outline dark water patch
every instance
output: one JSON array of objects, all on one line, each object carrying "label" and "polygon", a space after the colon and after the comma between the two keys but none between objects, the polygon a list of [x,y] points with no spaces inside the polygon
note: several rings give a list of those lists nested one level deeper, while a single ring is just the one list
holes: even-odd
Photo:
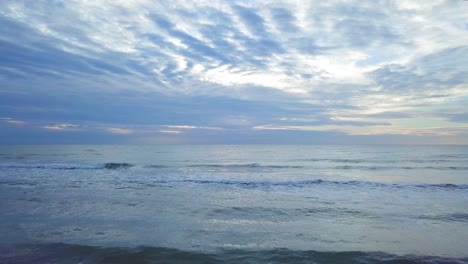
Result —
[{"label": "dark water patch", "polygon": [[169,168],[169,166],[163,165],[146,165],[142,167],[146,168],[155,169]]},{"label": "dark water patch", "polygon": [[153,247],[121,248],[107,248],[90,246],[59,244],[49,244],[45,245],[1,246],[0,251],[0,262],[5,263],[58,263],[62,264],[69,263],[196,263],[203,263],[207,264],[214,263],[300,263],[341,263],[358,264],[383,263],[422,264],[449,263],[456,264],[467,263],[468,258],[460,258],[414,255],[401,256],[380,252],[339,252],[299,251],[284,249],[260,250],[235,250],[221,249],[213,253],[197,251],[187,251],[169,248]]},{"label": "dark water patch", "polygon": [[32,182],[16,181],[0,181],[0,186],[4,186],[17,187],[30,188],[34,187],[38,185],[36,182]]},{"label": "dark water patch", "polygon": [[105,163],[104,166],[105,169],[123,169],[132,167],[135,165],[128,163],[116,163],[112,162],[110,163]]},{"label": "dark water patch", "polygon": [[452,184],[446,183],[448,184],[422,184],[416,185],[416,187],[423,188],[434,188],[451,189],[468,189],[468,184]]},{"label": "dark water patch", "polygon": [[443,221],[450,222],[468,222],[468,213],[451,213],[453,214],[434,215],[424,215],[417,217],[418,219],[431,220]]},{"label": "dark water patch", "polygon": [[40,203],[44,201],[38,198],[34,198],[34,197],[32,198],[21,198],[17,200],[20,200],[29,202],[33,202]]},{"label": "dark water patch", "polygon": [[27,156],[25,155],[5,155],[1,158],[7,160],[23,160],[27,158]]}]

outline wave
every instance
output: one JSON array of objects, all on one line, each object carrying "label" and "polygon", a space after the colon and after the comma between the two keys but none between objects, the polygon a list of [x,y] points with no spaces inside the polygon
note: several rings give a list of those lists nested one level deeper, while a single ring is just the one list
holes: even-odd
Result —
[{"label": "wave", "polygon": [[193,167],[214,168],[266,168],[277,169],[298,168],[304,168],[304,166],[284,165],[263,165],[256,163],[250,163],[246,164],[200,164],[188,165],[185,167]]},{"label": "wave", "polygon": [[174,184],[183,183],[219,185],[227,185],[248,188],[265,188],[276,187],[299,188],[303,188],[317,185],[330,186],[339,186],[343,187],[348,186],[354,186],[358,187],[361,186],[367,188],[405,188],[436,189],[464,190],[468,188],[468,184],[408,184],[386,183],[363,181],[336,181],[317,179],[290,181],[261,181],[233,180],[227,179],[223,180],[205,179],[157,179],[148,182],[131,181],[127,183],[135,183],[150,187],[158,186],[154,184]]},{"label": "wave", "polygon": [[[0,168],[4,168],[45,169],[61,169],[65,170],[84,169],[82,170],[91,169],[122,169],[129,168],[137,166],[137,165],[129,163],[120,163],[111,162],[107,163],[98,164],[86,163],[0,163]],[[182,166],[180,167],[191,167],[208,168],[245,169],[253,169],[257,168],[262,169],[274,169],[303,168],[303,166],[293,166],[271,165],[262,165],[255,163],[249,164],[197,164]],[[158,169],[171,167],[164,165],[144,165],[139,167],[150,169]]]},{"label": "wave", "polygon": [[298,162],[296,161],[303,162],[319,162],[342,163],[349,163],[353,164],[364,163],[390,164],[401,163],[442,163],[461,162],[457,159],[423,159],[425,158],[419,159],[406,159],[402,160],[394,159],[363,159],[341,158],[337,158],[333,159],[327,158],[307,158],[303,159],[293,159],[287,161]]},{"label": "wave", "polygon": [[[254,169],[264,170],[283,169],[324,169],[347,170],[361,170],[365,171],[372,170],[441,170],[468,170],[468,166],[376,166],[354,165],[347,165],[331,167],[318,167],[310,166],[288,165],[266,165],[255,163],[248,163],[246,164],[192,164],[179,166],[179,167],[194,168],[217,169],[223,170]],[[47,163],[19,162],[5,162],[0,164],[0,168],[44,169],[80,170],[103,169],[125,169],[133,167],[140,167],[148,169],[159,169],[171,167],[172,166],[160,165],[139,165],[123,162],[93,163],[78,163],[56,162]]]},{"label": "wave", "polygon": [[142,167],[146,168],[155,169],[167,168],[170,166],[162,165],[146,165]]},{"label": "wave", "polygon": [[129,168],[135,166],[135,165],[128,163],[116,163],[110,162],[112,163],[105,163],[104,166],[105,169],[116,169]]},{"label": "wave", "polygon": [[134,166],[133,164],[125,163],[116,163],[110,162],[112,163],[103,163],[99,164],[87,163],[0,163],[0,168],[24,169],[47,169],[68,170],[85,170],[108,169],[120,169],[129,168]]},{"label": "wave", "polygon": [[[317,179],[290,181],[253,181],[233,180],[227,179],[223,180],[203,179],[153,179],[150,181],[142,181],[134,180],[126,181],[123,185],[132,184],[136,184],[140,186],[139,189],[144,188],[158,187],[161,185],[168,185],[186,183],[204,185],[223,185],[240,187],[245,188],[271,188],[275,187],[298,188],[304,188],[319,185],[330,187],[336,186],[339,187],[352,187],[375,188],[394,188],[398,189],[405,188],[434,189],[461,190],[468,190],[468,184],[452,184],[448,183],[442,184],[409,184],[387,183],[363,181],[337,181]],[[6,181],[0,181],[0,185],[9,186],[32,187],[36,186],[40,183],[34,182]],[[116,189],[135,188],[131,186],[120,186]]]},{"label": "wave", "polygon": [[354,166],[346,165],[344,166],[338,166],[334,167],[335,169],[342,170],[399,170],[397,169],[404,170],[422,169],[427,170],[468,170],[468,167],[464,166],[423,166],[425,167],[417,166]]},{"label": "wave", "polygon": [[217,208],[209,211],[207,215],[216,219],[230,219],[257,220],[262,219],[273,222],[280,222],[295,221],[302,217],[322,215],[328,218],[347,217],[351,216],[354,217],[360,217],[371,218],[375,216],[364,211],[356,210],[350,208],[335,206],[331,207],[328,205],[324,206],[319,204],[314,204],[309,207],[301,208],[292,208],[270,207],[255,206],[253,207],[248,206],[240,207],[229,207]]},{"label": "wave", "polygon": [[468,213],[450,213],[452,214],[434,215],[423,215],[418,217],[419,219],[430,220],[445,221],[450,222],[454,221],[455,222],[468,222]]},{"label": "wave", "polygon": [[180,250],[171,248],[155,247],[138,247],[134,248],[114,247],[109,248],[94,246],[59,244],[37,244],[33,245],[0,246],[0,262],[9,263],[132,263],[224,263],[310,263],[359,263],[363,264],[372,263],[405,263],[409,264],[432,263],[467,263],[468,258],[415,255],[406,255],[402,256],[381,252],[345,251],[341,252],[329,251],[304,251],[285,249],[255,250],[237,249],[221,249],[213,253],[209,252]]}]

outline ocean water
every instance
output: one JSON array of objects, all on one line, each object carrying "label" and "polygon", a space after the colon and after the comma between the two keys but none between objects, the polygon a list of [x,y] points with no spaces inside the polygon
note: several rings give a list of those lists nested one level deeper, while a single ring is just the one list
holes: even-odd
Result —
[{"label": "ocean water", "polygon": [[0,146],[0,263],[468,263],[468,146],[265,146],[207,145],[99,146]]}]

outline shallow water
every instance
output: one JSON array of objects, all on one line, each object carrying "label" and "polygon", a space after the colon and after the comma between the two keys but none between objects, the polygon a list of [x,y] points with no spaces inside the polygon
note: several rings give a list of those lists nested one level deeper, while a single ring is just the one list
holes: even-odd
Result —
[{"label": "shallow water", "polygon": [[214,262],[239,263],[311,263],[460,263],[467,262],[468,212],[468,147],[438,146],[164,146],[0,146],[0,233],[3,237],[0,248],[0,259],[12,263],[48,262],[75,263],[81,260],[85,263],[128,261],[207,263]]}]

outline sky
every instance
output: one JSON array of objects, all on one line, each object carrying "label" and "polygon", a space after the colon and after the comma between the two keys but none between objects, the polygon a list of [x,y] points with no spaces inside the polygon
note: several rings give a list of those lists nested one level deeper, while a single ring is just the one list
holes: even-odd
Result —
[{"label": "sky", "polygon": [[468,144],[468,0],[397,1],[234,1],[74,0],[1,0],[0,5],[0,144]]}]

